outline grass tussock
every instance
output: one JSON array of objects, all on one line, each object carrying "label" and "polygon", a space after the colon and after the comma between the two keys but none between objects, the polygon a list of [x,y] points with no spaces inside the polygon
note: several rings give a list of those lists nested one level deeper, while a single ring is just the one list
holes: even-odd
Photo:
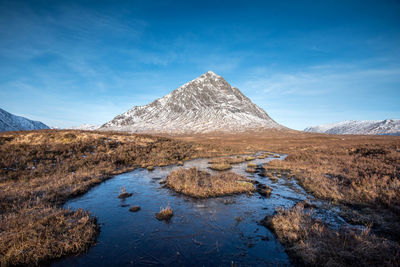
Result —
[{"label": "grass tussock", "polygon": [[253,163],[248,163],[247,167],[246,167],[245,171],[249,173],[256,173],[257,171],[257,164]]},{"label": "grass tussock", "polygon": [[122,187],[120,195],[119,194],[118,198],[123,199],[130,197],[134,194],[130,193],[127,192],[125,187]]},{"label": "grass tussock", "polygon": [[246,172],[251,173],[256,173],[257,171],[257,169],[253,167],[247,167],[245,170]]},{"label": "grass tussock", "polygon": [[169,221],[172,217],[174,215],[173,213],[173,209],[172,209],[169,204],[167,207],[160,209],[160,212],[156,213],[155,216],[159,221],[164,220]]},{"label": "grass tussock", "polygon": [[219,164],[223,163],[232,165],[233,164],[239,164],[245,161],[245,158],[240,156],[235,156],[237,157],[224,157],[211,159],[209,162],[211,164]]},{"label": "grass tussock", "polygon": [[213,163],[209,168],[213,170],[222,171],[228,170],[232,168],[232,166],[228,163]]},{"label": "grass tussock", "polygon": [[277,179],[283,177],[290,178],[291,178],[290,171],[291,170],[286,167],[285,167],[281,160],[273,160],[262,166],[261,171],[262,176],[267,176],[270,180],[275,182],[279,180]]},{"label": "grass tussock", "polygon": [[300,263],[309,266],[354,266],[355,264],[359,266],[394,266],[399,264],[400,260],[400,246],[394,242],[386,240],[371,233],[369,228],[362,231],[345,228],[334,230],[321,221],[312,218],[308,213],[304,211],[303,204],[301,202],[291,209],[287,210],[280,209],[274,216],[267,217],[262,223],[271,229],[285,246],[289,254]]},{"label": "grass tussock", "polygon": [[133,206],[129,208],[129,211],[134,212],[140,211],[141,210],[140,206]]},{"label": "grass tussock", "polygon": [[212,197],[251,192],[255,190],[254,186],[248,178],[234,173],[222,173],[213,176],[207,172],[198,170],[197,168],[185,169],[181,168],[170,173],[166,179],[166,186],[176,191],[193,197],[202,198]]},{"label": "grass tussock", "polygon": [[95,219],[86,212],[81,210],[73,211],[65,210],[50,206],[38,206],[32,207],[25,207],[20,209],[19,212],[3,214],[0,223],[0,246],[1,266],[16,265],[36,265],[54,258],[58,258],[67,254],[73,254],[83,252],[96,240],[98,229]]},{"label": "grass tussock", "polygon": [[85,193],[93,186],[116,174],[132,170],[143,165],[148,166],[161,166],[199,157],[207,157],[231,154],[237,152],[230,148],[217,145],[196,144],[192,142],[184,142],[162,137],[122,133],[104,132],[91,132],[67,130],[43,130],[39,131],[6,132],[0,134],[0,254],[2,265],[35,265],[63,255],[79,253],[95,242],[98,231],[96,223],[87,213],[66,211],[59,208],[68,198]]},{"label": "grass tussock", "polygon": [[272,188],[264,184],[258,183],[256,185],[257,190],[256,188],[256,190],[259,194],[265,197],[270,197],[272,190]]}]

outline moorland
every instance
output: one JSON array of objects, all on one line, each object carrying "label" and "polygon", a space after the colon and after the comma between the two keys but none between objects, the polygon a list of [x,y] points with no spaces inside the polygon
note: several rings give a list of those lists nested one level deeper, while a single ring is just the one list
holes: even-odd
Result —
[{"label": "moorland", "polygon": [[[288,155],[283,161],[274,160],[266,165],[265,169],[285,170],[308,192],[318,199],[325,200],[340,208],[342,217],[350,224],[365,226],[359,230],[351,229],[334,229],[309,215],[310,205],[299,203],[290,209],[280,209],[272,216],[267,217],[261,222],[275,233],[295,263],[309,265],[350,265],[356,262],[362,265],[399,265],[400,237],[398,226],[400,219],[400,137],[311,134],[293,131],[274,131],[239,134],[206,134],[195,136],[157,136],[110,132],[59,130],[24,131],[0,133],[0,255],[2,265],[37,265],[66,255],[82,253],[95,243],[99,230],[96,218],[83,210],[72,211],[61,208],[64,202],[71,198],[85,193],[91,188],[116,174],[139,168],[177,164],[193,158],[249,154],[259,151],[271,151]],[[181,180],[179,175],[170,179]],[[204,175],[209,183],[210,176]]]}]

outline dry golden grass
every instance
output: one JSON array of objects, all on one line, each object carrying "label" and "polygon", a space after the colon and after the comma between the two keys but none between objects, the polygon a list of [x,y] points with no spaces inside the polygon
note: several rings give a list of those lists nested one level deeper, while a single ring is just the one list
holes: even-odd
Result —
[{"label": "dry golden grass", "polygon": [[16,212],[2,214],[0,222],[0,246],[1,266],[16,265],[36,265],[54,258],[58,258],[66,254],[79,253],[85,251],[89,246],[95,242],[98,231],[96,220],[87,213],[81,210],[75,211],[64,210],[51,206],[36,205],[32,207],[25,207],[21,208]]},{"label": "dry golden grass", "polygon": [[271,229],[285,246],[288,253],[302,265],[313,266],[386,266],[397,266],[400,262],[400,247],[397,243],[378,237],[370,232],[368,228],[362,231],[357,231],[344,228],[336,231],[330,228],[324,223],[318,220],[313,219],[303,208],[303,203],[300,203],[291,209],[287,210],[280,209],[274,216],[267,217],[262,223]]},{"label": "dry golden grass", "polygon": [[235,156],[237,157],[227,157],[215,158],[210,160],[209,163],[214,164],[219,164],[223,163],[230,164],[237,164],[241,163],[245,161],[245,158],[240,156]]},{"label": "dry golden grass", "polygon": [[66,211],[59,208],[67,199],[85,193],[93,186],[116,174],[132,170],[143,165],[148,166],[158,166],[171,164],[197,157],[207,157],[233,154],[237,151],[217,145],[209,145],[178,141],[163,137],[109,132],[90,132],[66,130],[45,130],[41,131],[17,132],[0,133],[0,260],[3,265],[35,265],[63,255],[82,252],[95,242],[98,232],[97,224],[87,213]]},{"label": "dry golden grass", "polygon": [[284,165],[286,165],[283,161],[275,159],[273,160],[272,160],[263,165],[263,169],[265,169],[267,171],[287,171],[291,170],[289,168]]},{"label": "dry golden grass", "polygon": [[284,162],[283,164],[281,160],[273,160],[262,166],[262,173],[260,173],[264,176],[267,176],[270,180],[275,182],[279,180],[277,179],[283,177],[290,178],[293,176],[291,175],[290,174],[290,169],[286,167],[284,167],[285,163]]},{"label": "dry golden grass", "polygon": [[228,163],[231,164],[238,164],[243,162],[246,160],[242,157],[232,157],[234,158],[229,158]]},{"label": "dry golden grass", "polygon": [[232,168],[232,166],[228,163],[213,163],[209,168],[213,170],[222,171],[228,170]]},{"label": "dry golden grass", "polygon": [[166,179],[166,186],[178,192],[194,197],[201,198],[212,197],[235,194],[253,192],[255,188],[249,179],[243,176],[233,173],[228,172],[219,174],[213,176],[207,172],[198,170],[197,168],[185,169],[181,168],[170,173]]},{"label": "dry golden grass", "polygon": [[164,220],[169,221],[172,217],[174,215],[173,213],[173,209],[168,205],[167,207],[160,209],[160,212],[156,213],[155,216],[158,220]]},{"label": "dry golden grass", "polygon": [[248,167],[244,170],[249,173],[253,173],[257,172],[257,169],[254,167]]},{"label": "dry golden grass", "polygon": [[130,193],[129,194],[126,190],[126,187],[122,187],[120,195],[119,194],[118,198],[124,199],[132,196],[134,194]]},{"label": "dry golden grass", "polygon": [[[207,144],[213,143],[218,144],[222,143],[244,152],[264,150],[288,154],[287,158],[283,161],[275,160],[264,166],[266,173],[274,182],[278,179],[272,173],[281,173],[285,176],[293,177],[310,193],[319,198],[328,200],[338,203],[341,207],[343,217],[351,223],[369,225],[373,234],[382,238],[382,242],[400,242],[400,229],[398,225],[400,217],[400,137],[390,136],[372,136],[338,135],[315,134],[292,131],[271,131],[267,132],[257,132],[239,135],[221,135],[179,136],[183,140],[189,140]],[[359,256],[354,254],[353,263],[362,262],[363,253]],[[378,246],[374,252],[373,247],[369,247],[371,255],[381,252]],[[291,232],[282,232],[282,236],[289,236]],[[348,247],[349,253],[354,252],[352,248]],[[292,227],[300,227],[298,223]],[[323,252],[318,249],[317,254]]]},{"label": "dry golden grass", "polygon": [[[347,220],[356,223],[370,224],[372,233],[378,235],[383,244],[392,240],[400,240],[400,191],[399,187],[400,173],[400,138],[388,136],[348,136],[313,134],[290,131],[275,131],[228,135],[177,136],[183,142],[169,138],[120,133],[44,130],[46,131],[10,132],[0,134],[0,255],[2,264],[26,264],[33,265],[64,255],[83,251],[94,242],[97,233],[95,220],[83,212],[72,212],[59,209],[60,205],[69,198],[86,192],[94,185],[103,181],[112,175],[131,170],[136,167],[161,166],[200,157],[211,157],[250,153],[261,150],[289,154],[285,161],[272,163],[270,170],[286,169],[290,171],[304,188],[318,198],[326,199],[345,205],[344,216]],[[343,251],[348,250],[354,257],[354,262],[363,261],[353,252],[358,249],[344,246]],[[382,252],[380,247],[367,246],[369,253],[375,255]],[[71,229],[74,242],[65,234],[63,229]],[[30,234],[18,235],[17,228]],[[39,222],[49,220],[45,227]],[[321,249],[314,252],[323,255]],[[354,243],[355,247],[365,243]],[[27,217],[27,211],[34,213]],[[281,235],[291,235],[288,231]],[[65,225],[57,229],[58,224]],[[52,249],[47,244],[53,244]]]},{"label": "dry golden grass", "polygon": [[185,137],[181,136],[182,140],[191,140],[203,143],[225,144],[241,151],[265,150],[289,154],[284,161],[274,160],[263,167],[268,170],[290,171],[304,188],[317,197],[351,205],[380,205],[398,208],[400,204],[400,137],[388,136],[364,136],[315,134],[296,132],[271,131],[262,133],[255,133],[244,135],[223,135],[219,136],[209,135]]},{"label": "dry golden grass", "polygon": [[270,197],[272,190],[273,189],[268,186],[264,184],[258,183],[257,181],[256,185],[257,189],[256,189],[259,194],[265,197]]}]

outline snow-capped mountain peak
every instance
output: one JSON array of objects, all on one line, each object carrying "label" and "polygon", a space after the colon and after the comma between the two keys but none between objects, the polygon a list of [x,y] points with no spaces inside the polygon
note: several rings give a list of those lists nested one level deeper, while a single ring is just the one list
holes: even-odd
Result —
[{"label": "snow-capped mountain peak", "polygon": [[157,99],[153,102],[144,106],[136,106],[124,113],[115,117],[112,121],[108,122],[101,127],[102,130],[116,130],[134,132],[163,133],[179,134],[184,133],[199,133],[219,131],[230,132],[243,132],[249,130],[272,128],[281,129],[285,128],[274,121],[268,116],[266,112],[253,103],[238,89],[233,87],[220,76],[209,70],[208,72],[176,89],[162,98]]}]

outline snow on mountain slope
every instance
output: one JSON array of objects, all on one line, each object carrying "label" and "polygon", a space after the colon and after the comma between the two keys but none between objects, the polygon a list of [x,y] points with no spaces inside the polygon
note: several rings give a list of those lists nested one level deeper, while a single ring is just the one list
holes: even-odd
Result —
[{"label": "snow on mountain slope", "polygon": [[378,135],[400,135],[400,119],[386,119],[388,120],[377,121],[379,120],[361,121],[357,121],[353,120],[340,122],[339,123],[325,124],[306,128],[304,131],[309,132],[313,132],[333,134],[355,134]]},{"label": "snow on mountain slope", "polygon": [[100,130],[113,130],[135,132],[160,133],[180,134],[185,133],[202,133],[219,131],[228,132],[244,132],[249,130],[270,129],[287,129],[273,120],[272,120],[264,110],[260,108],[236,88],[227,83],[223,78],[210,71],[185,84],[163,97],[156,100],[148,105],[140,106],[136,106],[103,125]]},{"label": "snow on mountain slope", "polygon": [[42,129],[49,129],[49,127],[41,122],[39,121],[35,121],[19,116],[14,115],[0,108],[0,132],[7,131],[31,130]]},{"label": "snow on mountain slope", "polygon": [[99,125],[89,124],[82,124],[82,125],[70,127],[69,129],[78,130],[85,130],[92,131],[96,130],[101,127]]}]

